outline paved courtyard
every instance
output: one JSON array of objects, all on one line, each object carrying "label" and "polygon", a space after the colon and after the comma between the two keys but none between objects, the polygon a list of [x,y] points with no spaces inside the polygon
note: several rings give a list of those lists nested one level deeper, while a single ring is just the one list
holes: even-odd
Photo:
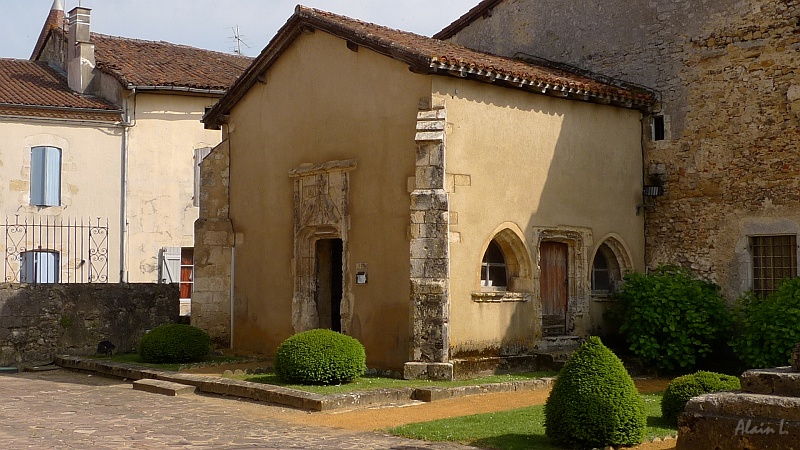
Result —
[{"label": "paved courtyard", "polygon": [[170,397],[133,390],[130,383],[77,372],[56,371],[0,376],[0,447],[7,450],[29,448],[62,448],[157,449],[168,448],[217,449],[242,449],[255,448],[278,449],[391,449],[399,450],[446,449],[466,449],[471,448],[450,444],[435,444],[367,432],[355,432],[332,428],[298,425],[280,420],[281,408],[228,398],[200,395]]}]

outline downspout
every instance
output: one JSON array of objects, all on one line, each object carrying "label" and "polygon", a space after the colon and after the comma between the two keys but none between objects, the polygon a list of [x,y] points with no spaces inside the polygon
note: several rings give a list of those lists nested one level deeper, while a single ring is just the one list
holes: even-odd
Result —
[{"label": "downspout", "polygon": [[[128,184],[128,164],[129,142],[129,131],[135,124],[135,101],[136,90],[135,86],[125,100],[125,115],[123,124],[121,174],[120,225],[120,270],[119,277],[120,283],[125,283],[128,281],[127,260],[127,241],[128,223],[127,206]],[[133,96],[134,106],[133,115],[134,121],[131,120],[130,100]]]},{"label": "downspout", "polygon": [[[230,179],[229,177],[227,193],[228,197],[227,201],[228,205],[228,210],[227,214],[233,236],[233,245],[231,249],[230,289],[230,348],[234,349],[234,332],[235,322],[234,318],[235,310],[235,258],[236,234],[232,218],[230,217],[231,187]],[[232,165],[232,156],[233,152],[232,145],[232,137],[227,124],[225,124],[226,130],[225,136],[227,137],[228,143],[228,172],[230,177]]]},{"label": "downspout", "polygon": [[[234,341],[233,337],[234,335],[234,288],[235,266],[235,242],[234,245],[231,249],[231,257],[230,280],[230,349],[234,349]],[[234,234],[234,243],[235,241],[235,232]]]}]

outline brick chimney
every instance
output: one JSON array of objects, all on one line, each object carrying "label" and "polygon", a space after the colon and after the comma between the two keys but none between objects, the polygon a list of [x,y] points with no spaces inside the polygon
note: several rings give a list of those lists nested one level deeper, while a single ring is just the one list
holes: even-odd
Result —
[{"label": "brick chimney", "polygon": [[64,19],[64,9],[62,0],[55,0],[41,31],[30,58],[32,60],[36,60],[39,56],[44,46],[46,39],[51,31],[54,29],[63,27]]},{"label": "brick chimney", "polygon": [[69,87],[76,92],[85,93],[93,80],[95,64],[94,45],[90,41],[90,15],[91,9],[82,7],[75,7],[69,13],[69,20],[67,38],[67,70]]}]

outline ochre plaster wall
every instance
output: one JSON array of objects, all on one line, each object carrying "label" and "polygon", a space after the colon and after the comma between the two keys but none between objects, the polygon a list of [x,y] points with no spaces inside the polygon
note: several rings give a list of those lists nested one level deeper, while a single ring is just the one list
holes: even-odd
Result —
[{"label": "ochre plaster wall", "polygon": [[217,98],[168,94],[139,93],[130,98],[134,125],[129,130],[128,173],[128,235],[127,282],[156,282],[158,277],[159,249],[166,246],[193,247],[193,227],[198,215],[198,208],[193,205],[194,149],[217,146],[222,136],[219,131],[205,130],[200,122],[205,107],[213,104]]},{"label": "ochre plaster wall", "polygon": [[265,82],[255,84],[232,111],[226,134],[230,144],[230,212],[235,232],[235,312],[233,342],[236,349],[272,355],[280,343],[295,332],[292,325],[294,225],[294,182],[288,172],[304,163],[320,164],[330,161],[354,159],[358,167],[349,172],[349,223],[345,272],[355,276],[355,263],[368,264],[368,285],[352,285],[353,308],[350,322],[343,324],[345,331],[365,344],[369,367],[400,369],[408,357],[409,327],[409,194],[406,180],[415,173],[415,127],[420,98],[430,97],[430,77],[412,74],[406,65],[359,47],[357,53],[348,49],[345,41],[319,31],[299,37],[266,73]]},{"label": "ochre plaster wall", "polygon": [[[75,220],[87,222],[91,218],[93,225],[99,217],[103,225],[109,220],[109,238],[108,275],[110,280],[115,280],[119,271],[119,239],[120,225],[122,128],[112,124],[80,124],[51,120],[47,123],[29,120],[0,118],[0,204],[1,220],[4,224],[7,217],[12,224],[17,214],[21,223],[26,220],[66,222]],[[52,146],[62,149],[61,205],[52,207],[30,206],[31,148],[36,146]],[[77,259],[68,261],[62,256],[61,265],[80,265],[80,257],[75,255]],[[0,236],[0,250],[5,261],[5,236]]]},{"label": "ochre plaster wall", "polygon": [[569,4],[555,0],[506,0],[452,38],[461,45],[510,56],[523,52],[645,85],[662,93],[660,111],[666,118],[666,140],[653,143],[649,127],[644,128],[646,169],[665,178],[665,195],[647,215],[647,264],[676,263],[689,267],[702,277],[718,283],[730,299],[752,288],[752,269],[747,237],[760,234],[797,234],[800,217],[798,139],[800,132],[800,83],[797,72],[800,61],[800,2],[793,0],[630,2],[594,0]]},{"label": "ochre plaster wall", "polygon": [[[434,92],[443,97],[447,110],[446,161],[447,183],[450,194],[450,315],[452,356],[491,352],[512,353],[529,349],[541,333],[538,322],[541,308],[538,292],[537,229],[584,228],[590,239],[584,242],[587,264],[576,272],[583,290],[579,295],[588,295],[590,261],[602,238],[610,234],[617,236],[627,248],[635,270],[644,270],[643,216],[637,216],[637,205],[641,204],[642,164],[640,133],[640,115],[638,111],[559,99],[448,77],[436,77],[433,84]],[[493,302],[475,302],[470,293],[480,290],[480,270],[483,253],[494,234],[504,228],[523,235],[525,250],[532,260],[533,281],[518,290],[533,293],[529,301]],[[587,332],[590,325],[585,316],[575,332]]]}]

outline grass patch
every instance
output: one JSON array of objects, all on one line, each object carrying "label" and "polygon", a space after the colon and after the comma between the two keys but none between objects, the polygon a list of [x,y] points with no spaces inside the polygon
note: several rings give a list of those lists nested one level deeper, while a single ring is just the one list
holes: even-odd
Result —
[{"label": "grass patch", "polygon": [[474,379],[453,381],[405,380],[368,375],[358,378],[351,383],[340,385],[318,386],[301,385],[284,383],[273,373],[257,375],[246,375],[232,377],[241,380],[287,387],[308,392],[326,395],[387,388],[413,388],[436,387],[452,387],[527,380],[556,376],[558,372],[548,371],[538,371],[515,374],[496,375]]},{"label": "grass patch", "polygon": [[[544,421],[544,404],[512,410],[467,416],[405,425],[388,429],[387,432],[394,435],[429,441],[441,441],[456,442],[486,448],[506,450],[564,450],[555,445],[545,436]],[[675,436],[678,431],[662,420],[660,408],[662,393],[642,394],[648,418],[647,423],[646,440],[651,440],[656,437]]]},{"label": "grass patch", "polygon": [[178,371],[181,369],[231,363],[246,362],[251,360],[245,358],[225,356],[209,356],[205,358],[201,362],[180,364],[181,363],[167,364],[163,364],[147,363],[142,361],[138,353],[124,353],[120,354],[115,354],[110,358],[103,356],[96,355],[88,357],[93,359],[123,363],[169,371]]}]

